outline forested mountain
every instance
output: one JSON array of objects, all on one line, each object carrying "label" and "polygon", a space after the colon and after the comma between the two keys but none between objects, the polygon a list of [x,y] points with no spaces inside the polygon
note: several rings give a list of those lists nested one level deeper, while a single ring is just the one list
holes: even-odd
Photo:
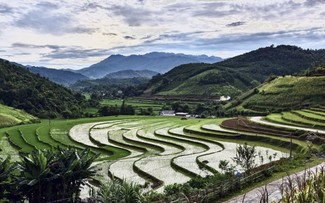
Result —
[{"label": "forested mountain", "polygon": [[79,73],[76,73],[68,70],[64,70],[60,69],[61,70],[42,67],[28,66],[27,69],[34,73],[39,74],[58,84],[65,85],[63,86],[68,86],[75,83],[75,82],[88,79],[89,78]]},{"label": "forested mountain", "polygon": [[217,65],[227,67],[238,70],[242,73],[246,73],[258,81],[263,82],[268,76],[272,75],[288,75],[297,73],[301,73],[311,67],[325,61],[325,49],[315,50],[305,50],[296,46],[281,45],[276,47],[272,46],[258,49],[245,54],[234,57],[224,61],[217,63]]},{"label": "forested mountain", "polygon": [[83,102],[83,97],[79,94],[74,95],[71,91],[40,76],[32,73],[25,68],[9,62],[0,58],[0,103],[16,108],[22,109],[31,114],[43,118],[47,118],[50,114],[52,118],[58,116],[71,117],[75,117],[79,116],[80,110],[80,103]]},{"label": "forested mountain", "polygon": [[214,63],[215,62],[223,60],[218,57],[209,57],[205,55],[196,56],[190,55],[169,53],[155,52],[142,55],[132,55],[128,56],[118,55],[112,55],[102,61],[87,68],[75,71],[89,77],[96,78],[101,78],[110,73],[123,70],[149,70],[161,73],[164,73],[177,66],[183,64],[198,62]]},{"label": "forested mountain", "polygon": [[158,74],[158,72],[147,70],[125,70],[121,71],[115,72],[109,74],[104,77],[109,78],[121,78],[119,79],[128,78],[146,78],[151,79],[153,76]]},{"label": "forested mountain", "polygon": [[188,64],[179,66],[162,75],[157,75],[151,80],[148,88],[145,92],[146,96],[169,97],[177,97],[181,96],[186,97],[213,98],[217,98],[222,95],[234,97],[258,85],[263,82],[272,75],[286,75],[302,73],[316,64],[325,63],[325,50],[305,50],[295,46],[290,46],[282,45],[276,47],[272,46],[263,48],[213,64]]}]

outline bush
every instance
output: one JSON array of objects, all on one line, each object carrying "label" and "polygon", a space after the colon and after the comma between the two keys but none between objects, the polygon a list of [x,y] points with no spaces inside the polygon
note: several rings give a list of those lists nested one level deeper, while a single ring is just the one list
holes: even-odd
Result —
[{"label": "bush", "polygon": [[325,144],[322,144],[319,149],[319,151],[321,154],[325,154]]}]

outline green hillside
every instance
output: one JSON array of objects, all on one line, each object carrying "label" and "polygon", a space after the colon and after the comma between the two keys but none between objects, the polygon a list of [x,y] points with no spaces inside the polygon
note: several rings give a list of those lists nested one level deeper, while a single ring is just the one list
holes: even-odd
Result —
[{"label": "green hillside", "polygon": [[0,128],[19,124],[24,124],[31,123],[37,121],[37,118],[21,110],[16,109],[0,104]]},{"label": "green hillside", "polygon": [[273,46],[263,48],[213,64],[188,64],[179,66],[164,74],[153,77],[145,93],[148,96],[154,96],[173,97],[177,96],[190,97],[195,97],[203,99],[209,99],[223,95],[232,97],[237,96],[257,86],[262,83],[271,76],[277,76],[297,74],[301,74],[316,64],[325,62],[325,50],[305,50],[295,46],[288,46],[283,45],[275,47]]},{"label": "green hillside", "polygon": [[325,76],[312,76],[308,77],[304,76],[286,76],[284,77],[278,77],[261,85],[255,89],[248,92],[235,99],[235,100],[225,106],[228,110],[235,109],[241,112],[245,111],[248,112],[261,112],[265,113],[287,111],[293,109],[297,109],[313,107],[320,106],[325,106],[324,94],[325,90]]},{"label": "green hillside", "polygon": [[184,81],[179,85],[174,88],[169,90],[166,88],[161,91],[156,95],[182,95],[193,96],[200,95],[205,96],[209,98],[212,97],[217,97],[223,95],[228,95],[232,97],[238,95],[242,93],[242,91],[247,91],[251,87],[253,87],[248,77],[242,76],[235,71],[228,69],[218,68],[220,69],[215,69],[207,70],[203,72],[193,76]]},{"label": "green hillside", "polygon": [[75,117],[79,116],[80,103],[84,99],[79,95],[74,95],[71,91],[44,78],[38,75],[33,74],[24,68],[4,60],[0,59],[0,103],[19,109],[22,109],[31,114],[38,117],[48,117],[50,113],[52,117],[62,116],[67,117]]}]

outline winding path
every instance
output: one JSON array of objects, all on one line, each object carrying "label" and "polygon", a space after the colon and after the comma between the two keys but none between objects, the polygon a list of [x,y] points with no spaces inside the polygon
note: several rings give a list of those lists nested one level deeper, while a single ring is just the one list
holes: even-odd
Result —
[{"label": "winding path", "polygon": [[[243,203],[241,202],[248,203],[252,203],[259,202],[261,197],[261,193],[265,187],[265,185],[260,187],[259,187],[243,195],[238,196],[229,200],[223,203]],[[282,195],[280,190],[280,186],[288,179],[284,177],[284,178],[274,181],[266,185],[269,196],[269,202],[279,202],[281,199]],[[295,180],[297,176],[300,177],[304,176],[305,170],[298,173],[290,175],[291,179]],[[321,167],[325,167],[325,162],[322,163],[314,167],[307,169],[308,170],[315,172],[317,167],[319,170]],[[244,201],[243,202],[244,195],[245,197]]]},{"label": "winding path", "polygon": [[263,120],[261,119],[264,117],[258,116],[256,117],[251,117],[250,120],[254,122],[266,125],[270,125],[274,126],[287,128],[301,130],[313,132],[324,134],[325,134],[325,131],[323,130],[316,129],[310,128],[301,127],[285,125],[283,124],[274,123]]}]

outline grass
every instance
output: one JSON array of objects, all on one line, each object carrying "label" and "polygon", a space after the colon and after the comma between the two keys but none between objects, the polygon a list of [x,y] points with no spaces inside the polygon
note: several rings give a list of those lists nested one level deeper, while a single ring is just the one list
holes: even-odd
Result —
[{"label": "grass", "polygon": [[[170,158],[170,170],[176,169],[188,176],[194,176],[196,170],[191,171],[190,167],[185,168],[173,161],[188,155],[194,156],[192,154],[186,154],[187,150],[194,152],[201,151],[203,152],[210,149],[210,144],[216,144],[220,142],[231,142],[241,144],[245,143],[270,148],[284,152],[288,152],[288,143],[289,139],[272,136],[257,134],[242,133],[239,140],[236,133],[227,133],[219,131],[215,132],[211,130],[204,130],[202,126],[208,124],[221,124],[224,119],[191,119],[183,120],[179,117],[125,116],[102,117],[64,120],[42,120],[41,123],[16,126],[0,129],[0,140],[6,141],[5,131],[8,135],[8,139],[12,144],[11,151],[7,146],[0,154],[11,153],[19,151],[25,153],[29,153],[33,150],[38,149],[44,149],[57,146],[64,147],[73,147],[79,149],[83,149],[88,146],[81,142],[79,143],[71,139],[69,135],[69,131],[72,127],[80,124],[93,123],[105,121],[107,124],[103,131],[103,136],[107,136],[107,140],[111,142],[110,144],[104,144],[92,138],[89,133],[93,130],[90,124],[88,130],[86,127],[84,132],[88,134],[91,142],[99,147],[90,147],[93,153],[102,153],[100,160],[118,161],[122,161],[133,156],[135,161],[147,156],[157,156],[162,157],[164,152],[164,146],[174,147],[176,151]],[[294,140],[294,143],[304,147],[308,145],[304,142],[299,140]],[[186,127],[184,132],[179,131],[179,126]],[[192,163],[200,165],[198,158]],[[146,133],[150,133],[151,136],[146,137]],[[107,128],[108,135],[104,134]],[[197,157],[203,154],[198,152]],[[139,133],[139,129],[145,133]],[[144,171],[150,175],[150,171]],[[190,130],[189,133],[186,129]]]},{"label": "grass", "polygon": [[308,168],[315,166],[324,162],[324,159],[322,158],[314,158],[314,159],[309,162],[308,162],[303,165],[294,167],[289,169],[284,172],[281,172],[273,173],[272,176],[259,182],[253,183],[247,187],[240,191],[232,194],[232,195],[225,198],[219,200],[218,203],[220,202],[224,202],[225,201],[239,195],[242,195],[256,188],[263,186],[272,182],[286,177],[289,175],[294,174],[307,169]]},{"label": "grass", "polygon": [[293,123],[296,123],[311,127],[316,127],[325,128],[325,123],[323,122],[319,122],[310,120],[303,118],[298,115],[291,112],[284,112],[283,111],[282,116],[283,119]]},{"label": "grass", "polygon": [[325,100],[323,99],[323,95],[325,83],[325,76],[313,77],[301,77],[287,76],[285,77],[279,77],[258,87],[255,94],[251,94],[247,93],[248,97],[241,97],[238,99],[233,101],[232,105],[228,105],[225,107],[232,109],[236,109],[239,111],[243,109],[248,109],[253,111],[264,112],[276,112],[287,111],[293,109],[299,109],[311,106],[325,106]]},{"label": "grass", "polygon": [[27,143],[34,146],[35,148],[43,150],[43,149],[47,149],[51,147],[52,146],[48,144],[40,141],[37,136],[36,131],[37,129],[23,126],[19,128],[19,132],[26,142]]},{"label": "grass", "polygon": [[306,119],[309,120],[315,121],[318,122],[325,122],[325,115],[322,115],[316,114],[312,112],[298,110],[294,111],[292,111],[301,117]]},{"label": "grass", "polygon": [[[164,104],[164,102],[154,101],[154,100],[136,99],[125,99],[125,105],[131,105],[136,111],[138,113],[140,112],[140,108],[146,109],[151,107],[156,115],[158,115]],[[122,104],[123,100],[121,99],[104,99],[101,103],[102,106],[113,106],[117,105],[119,108]],[[90,108],[88,111],[91,110]]]},{"label": "grass", "polygon": [[31,123],[37,121],[37,118],[21,110],[16,109],[0,104],[0,128],[2,127],[6,127],[20,124],[24,124]]},{"label": "grass", "polygon": [[36,149],[33,145],[28,144],[27,142],[21,134],[19,130],[20,129],[13,129],[7,132],[6,133],[8,137],[9,142],[13,144],[14,146],[18,148],[20,152],[27,153],[29,153]]},{"label": "grass", "polygon": [[65,147],[68,145],[61,144],[63,143],[57,141],[53,139],[50,135],[49,127],[47,126],[41,126],[36,129],[36,134],[38,138],[40,141],[48,144],[53,147],[57,147],[57,146],[61,147]]}]

